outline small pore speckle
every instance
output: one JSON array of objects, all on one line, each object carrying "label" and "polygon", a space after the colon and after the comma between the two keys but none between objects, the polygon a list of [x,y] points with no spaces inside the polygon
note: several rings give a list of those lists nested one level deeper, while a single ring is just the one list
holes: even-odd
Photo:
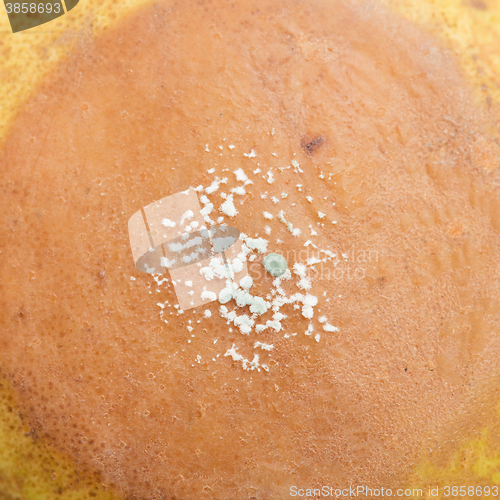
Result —
[{"label": "small pore speckle", "polygon": [[304,149],[307,153],[307,154],[311,155],[324,144],[325,140],[324,136],[319,136],[309,142],[306,141],[308,140],[302,140],[301,144]]}]

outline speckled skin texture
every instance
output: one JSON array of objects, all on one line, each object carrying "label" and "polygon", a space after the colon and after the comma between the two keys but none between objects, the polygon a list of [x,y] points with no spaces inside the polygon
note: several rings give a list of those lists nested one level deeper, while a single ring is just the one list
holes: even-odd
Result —
[{"label": "speckled skin texture", "polygon": [[[432,39],[388,12],[336,2],[237,2],[161,2],[143,11],[72,56],[26,106],[13,126],[0,158],[1,310],[0,364],[11,379],[24,414],[38,434],[132,498],[221,499],[274,499],[288,496],[290,485],[400,483],[423,449],[445,434],[444,446],[451,446],[480,420],[483,409],[468,414],[469,403],[485,395],[499,398],[490,382],[500,373],[499,251],[500,205],[499,145],[488,135],[491,119],[474,106],[453,58]],[[135,271],[128,242],[127,217],[152,201],[225,175],[230,179],[221,191],[238,185],[232,172],[241,166],[253,181],[244,196],[234,197],[238,215],[226,220],[248,235],[268,238],[268,251],[286,254],[289,267],[304,258],[304,242],[310,238],[320,248],[348,253],[342,277],[330,263],[313,281],[311,292],[320,299],[315,317],[324,313],[340,332],[322,334],[320,343],[304,333],[308,324],[297,309],[285,308],[284,331],[243,336],[219,317],[216,303],[209,306],[213,316],[203,319],[203,308],[160,320],[157,301],[176,302],[171,285],[158,288],[152,279]],[[270,372],[247,372],[222,354],[234,344],[248,357],[257,339],[276,346],[267,359]],[[294,238],[280,221],[263,219],[262,212],[282,210],[303,235]],[[265,293],[272,284],[257,260],[250,269],[256,292]],[[261,177],[272,167],[276,181],[271,184]],[[296,159],[304,173],[286,168]],[[186,329],[189,318],[195,327],[192,333]],[[309,237],[311,224],[319,235]],[[245,157],[254,148],[257,157]]]}]

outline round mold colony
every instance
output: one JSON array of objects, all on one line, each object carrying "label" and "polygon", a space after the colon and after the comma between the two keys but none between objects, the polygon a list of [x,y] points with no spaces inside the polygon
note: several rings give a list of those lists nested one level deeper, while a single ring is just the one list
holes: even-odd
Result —
[{"label": "round mold colony", "polygon": [[274,253],[269,253],[263,260],[263,264],[267,272],[276,277],[283,275],[287,269],[287,262],[285,258],[281,255]]}]

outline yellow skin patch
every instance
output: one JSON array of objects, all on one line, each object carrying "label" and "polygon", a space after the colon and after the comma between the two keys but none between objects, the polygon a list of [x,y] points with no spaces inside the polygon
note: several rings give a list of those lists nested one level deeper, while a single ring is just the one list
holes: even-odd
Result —
[{"label": "yellow skin patch", "polygon": [[77,472],[76,468],[69,458],[59,453],[32,432],[30,428],[23,422],[16,410],[15,402],[9,381],[3,378],[0,373],[0,498],[7,500],[22,498],[26,500],[51,500],[55,498],[60,498],[64,500],[114,500],[120,497],[94,479]]},{"label": "yellow skin patch", "polygon": [[435,448],[422,453],[421,461],[411,474],[407,484],[413,487],[422,488],[424,492],[428,491],[429,486],[438,487],[442,499],[445,486],[487,486],[500,485],[500,405],[487,418],[487,424],[473,437],[463,440],[458,447],[443,453],[440,449],[441,442],[436,442]]},{"label": "yellow skin patch", "polygon": [[494,107],[496,114],[500,117],[500,89],[498,84],[500,72],[500,58],[498,52],[498,47],[500,43],[500,4],[489,0],[383,0],[383,3],[401,14],[407,19],[423,27],[442,40],[458,57],[465,75],[475,91],[478,103]]},{"label": "yellow skin patch", "polygon": [[[493,108],[496,116],[500,118],[500,88],[498,84],[500,76],[500,58],[498,52],[500,41],[500,4],[496,2],[477,0],[462,1],[458,0],[383,0],[385,4],[402,14],[405,18],[425,27],[442,40],[457,55],[466,78],[471,84],[478,104]],[[449,456],[445,463],[437,463],[427,452],[411,476],[412,480],[408,484],[425,487],[431,484],[444,486],[452,484],[459,485],[466,483],[473,485],[500,485],[500,404],[496,420],[484,427],[479,438],[472,438],[463,442],[457,450]],[[498,128],[492,126],[488,133],[498,136]]]},{"label": "yellow skin patch", "polygon": [[[120,2],[120,11],[114,2],[87,1],[85,5],[79,5],[72,13],[50,23],[50,32],[36,35],[3,36],[1,48],[0,66],[4,75],[1,81],[0,105],[3,111],[0,117],[0,133],[3,137],[19,106],[59,61],[78,46],[79,39],[98,34],[145,2]],[[473,6],[461,1],[436,1],[406,0],[399,2],[386,2],[416,24],[425,25],[457,53],[463,69],[480,103],[500,109],[500,91],[494,84],[500,80],[500,58],[495,54],[500,43],[500,5],[492,5],[485,1],[488,9],[483,10],[480,2]],[[96,498],[113,498],[109,493],[90,485],[79,491],[65,487],[72,483],[74,470],[69,459],[62,458],[39,440],[34,440],[15,413],[9,411],[9,402],[3,397],[0,403],[0,475],[2,487],[8,495],[22,494],[29,499],[53,498],[54,492],[62,488],[61,498],[83,498],[92,491],[96,491]],[[500,484],[500,450],[498,445],[500,434],[498,422],[492,420],[480,436],[466,441],[446,459],[437,460],[428,455],[424,457],[412,476],[411,485],[445,484],[467,479],[470,484]],[[6,16],[1,16],[0,28],[8,34],[9,26]],[[47,25],[30,31],[48,31]]]}]

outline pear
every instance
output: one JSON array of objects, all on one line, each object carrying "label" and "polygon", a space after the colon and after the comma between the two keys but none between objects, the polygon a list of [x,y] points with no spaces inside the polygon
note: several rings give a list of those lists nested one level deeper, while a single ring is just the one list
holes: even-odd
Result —
[{"label": "pear", "polygon": [[[2,324],[0,359],[27,431],[70,460],[80,473],[97,474],[100,482],[124,498],[194,498],[277,499],[326,486],[376,484],[394,488],[404,483],[426,449],[452,450],[490,414],[484,410],[498,395],[492,382],[500,372],[500,346],[494,334],[500,326],[500,267],[498,235],[500,229],[499,146],[490,131],[493,117],[477,104],[455,58],[427,33],[380,6],[339,1],[188,1],[180,3],[156,1],[67,57],[20,110],[0,155]],[[218,300],[181,312],[169,273],[152,276],[134,268],[127,223],[131,216],[151,203],[190,188],[196,189],[210,225],[224,223],[239,229],[251,284],[223,305]],[[272,277],[261,264],[268,253],[282,255],[288,266],[284,275]]]}]

